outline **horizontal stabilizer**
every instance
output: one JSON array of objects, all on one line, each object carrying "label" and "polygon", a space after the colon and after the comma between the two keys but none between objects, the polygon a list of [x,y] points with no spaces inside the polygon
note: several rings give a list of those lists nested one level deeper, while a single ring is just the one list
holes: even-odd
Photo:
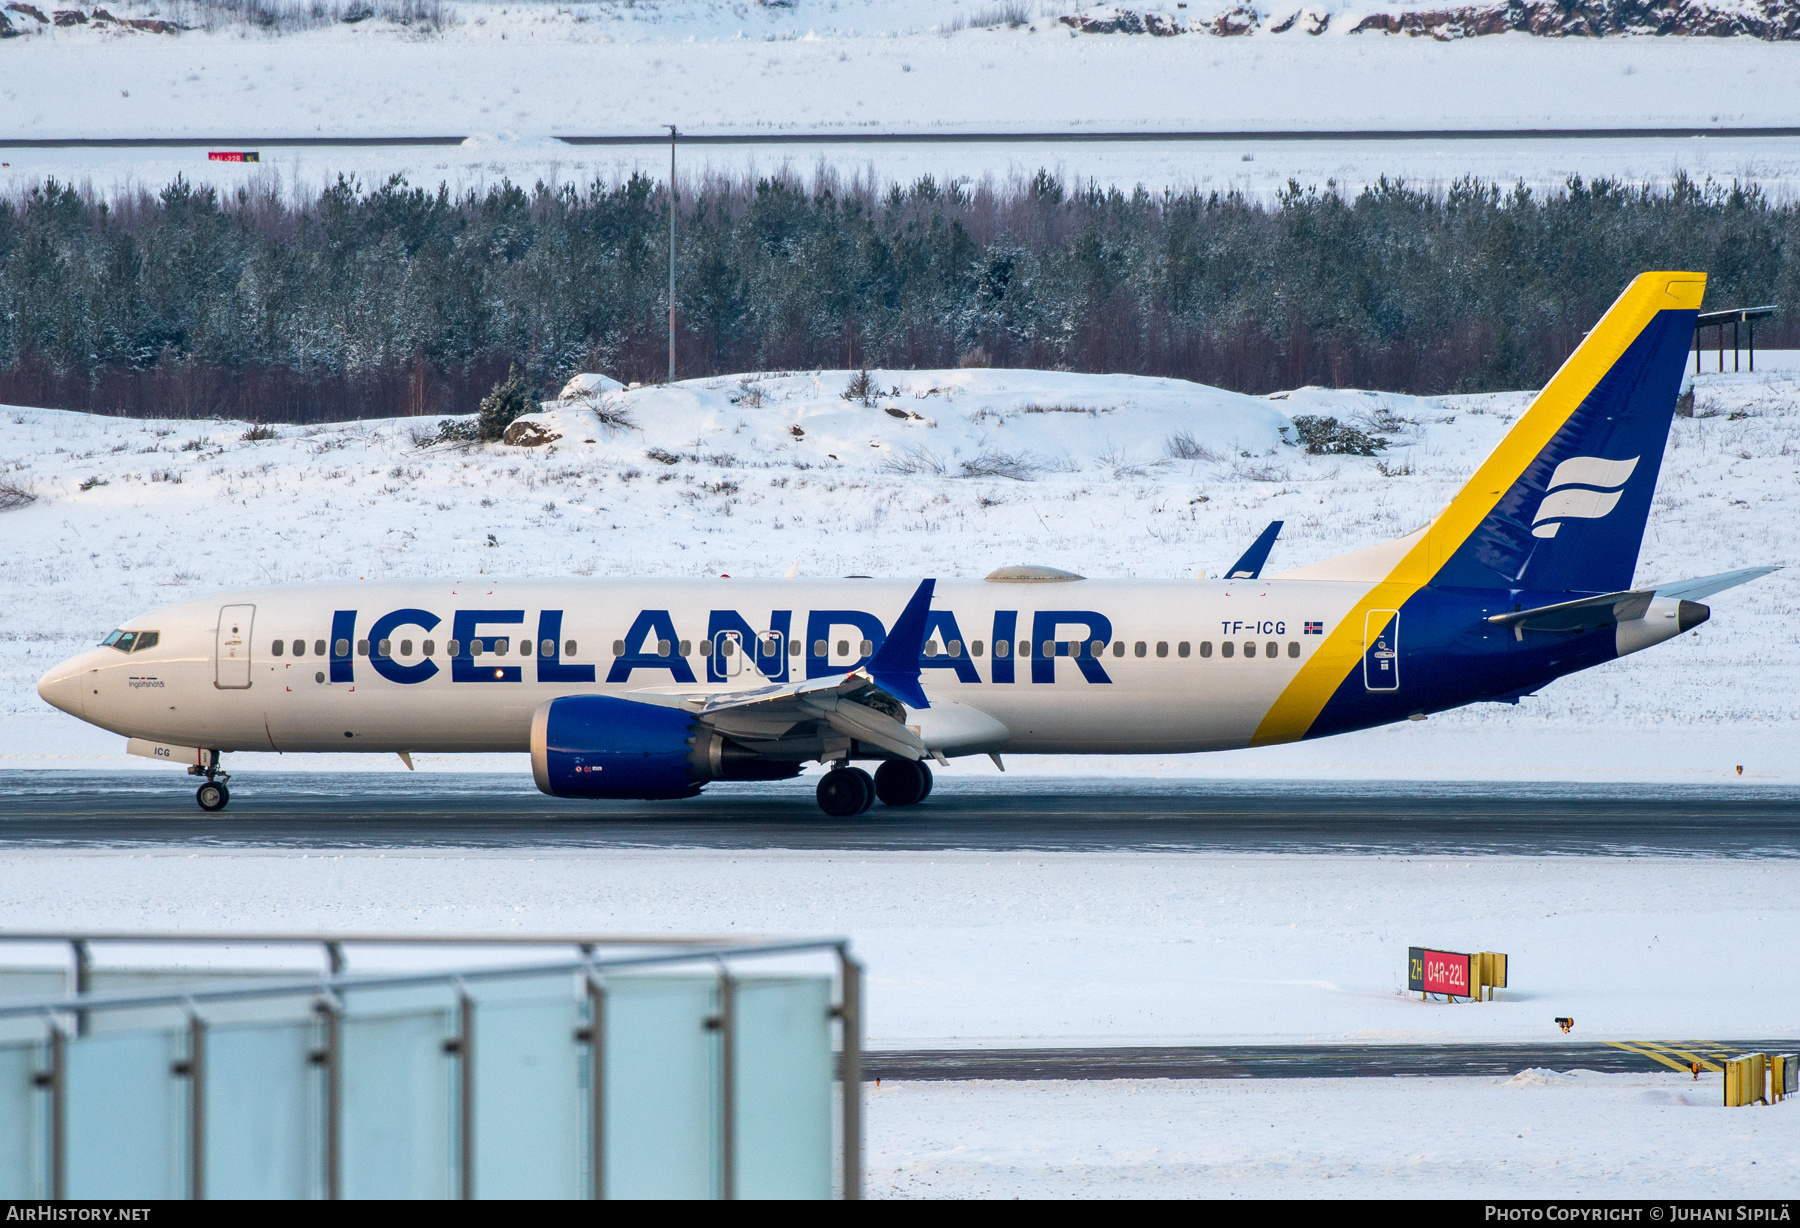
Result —
[{"label": "horizontal stabilizer", "polygon": [[1270,523],[1249,548],[1225,573],[1225,579],[1258,578],[1285,523],[1278,520]]},{"label": "horizontal stabilizer", "polygon": [[1728,572],[1655,586],[1654,592],[1657,596],[1696,601],[1781,569],[1776,566],[1762,566]]},{"label": "horizontal stabilizer", "polygon": [[1486,621],[1499,625],[1537,631],[1578,631],[1642,618],[1657,594],[1648,590],[1610,593],[1572,601],[1491,616]]}]

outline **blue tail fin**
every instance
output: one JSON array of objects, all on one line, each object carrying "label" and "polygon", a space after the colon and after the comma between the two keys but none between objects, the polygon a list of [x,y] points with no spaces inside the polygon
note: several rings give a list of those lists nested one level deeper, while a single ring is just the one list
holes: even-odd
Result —
[{"label": "blue tail fin", "polygon": [[[1441,564],[1432,580],[1436,585],[1552,591],[1618,592],[1631,585],[1705,283],[1703,273],[1653,273],[1637,277],[1570,358],[1433,529]],[[1452,524],[1459,510],[1483,513],[1459,541]]]}]

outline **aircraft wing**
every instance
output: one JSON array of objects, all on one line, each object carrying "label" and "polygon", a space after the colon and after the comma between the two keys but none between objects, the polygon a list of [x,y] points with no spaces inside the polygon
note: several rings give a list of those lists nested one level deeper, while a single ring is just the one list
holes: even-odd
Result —
[{"label": "aircraft wing", "polygon": [[860,670],[845,675],[751,689],[708,693],[676,688],[649,688],[627,692],[627,698],[687,710],[709,726],[751,747],[804,733],[800,726],[821,726],[911,760],[923,759],[929,753],[920,737],[904,723],[904,708],[866,672]]},{"label": "aircraft wing", "polygon": [[1778,566],[1763,566],[1744,569],[1660,585],[1653,590],[1657,596],[1696,601],[1778,570]]},{"label": "aircraft wing", "polygon": [[1225,579],[1259,578],[1262,569],[1285,522],[1278,520],[1270,523],[1248,549],[1225,573]]}]

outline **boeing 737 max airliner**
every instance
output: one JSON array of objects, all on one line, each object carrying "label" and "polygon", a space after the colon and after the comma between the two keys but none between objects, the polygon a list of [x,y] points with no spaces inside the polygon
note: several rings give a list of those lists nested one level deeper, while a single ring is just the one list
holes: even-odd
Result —
[{"label": "boeing 737 max airliner", "polygon": [[264,588],[169,606],[138,617],[40,680],[39,695],[57,708],[128,738],[131,752],[188,765],[205,810],[228,802],[222,751],[529,752],[538,787],[561,798],[685,798],[710,781],[793,777],[809,762],[834,765],[818,783],[818,803],[834,816],[922,801],[931,790],[930,763],[961,755],[1195,752],[1257,746],[1362,729],[1482,701],[1517,699],[1557,678],[1666,641],[1710,617],[1700,599],[1771,570],[1755,568],[1671,584],[1633,587],[1634,570],[1706,279],[1702,273],[1651,272],[1635,279],[1450,504],[1426,526],[1401,539],[1265,579],[1252,574],[1215,581],[1099,581],[1045,568],[1005,568],[982,580],[429,580]]}]

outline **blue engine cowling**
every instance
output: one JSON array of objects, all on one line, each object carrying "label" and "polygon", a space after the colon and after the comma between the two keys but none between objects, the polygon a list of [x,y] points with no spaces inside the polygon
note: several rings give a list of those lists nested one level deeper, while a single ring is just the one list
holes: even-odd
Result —
[{"label": "blue engine cowling", "polygon": [[695,765],[696,722],[690,714],[677,709],[606,696],[565,696],[545,703],[534,714],[531,732],[531,759],[536,786],[543,792],[558,797],[669,799],[695,796],[710,774]]}]

